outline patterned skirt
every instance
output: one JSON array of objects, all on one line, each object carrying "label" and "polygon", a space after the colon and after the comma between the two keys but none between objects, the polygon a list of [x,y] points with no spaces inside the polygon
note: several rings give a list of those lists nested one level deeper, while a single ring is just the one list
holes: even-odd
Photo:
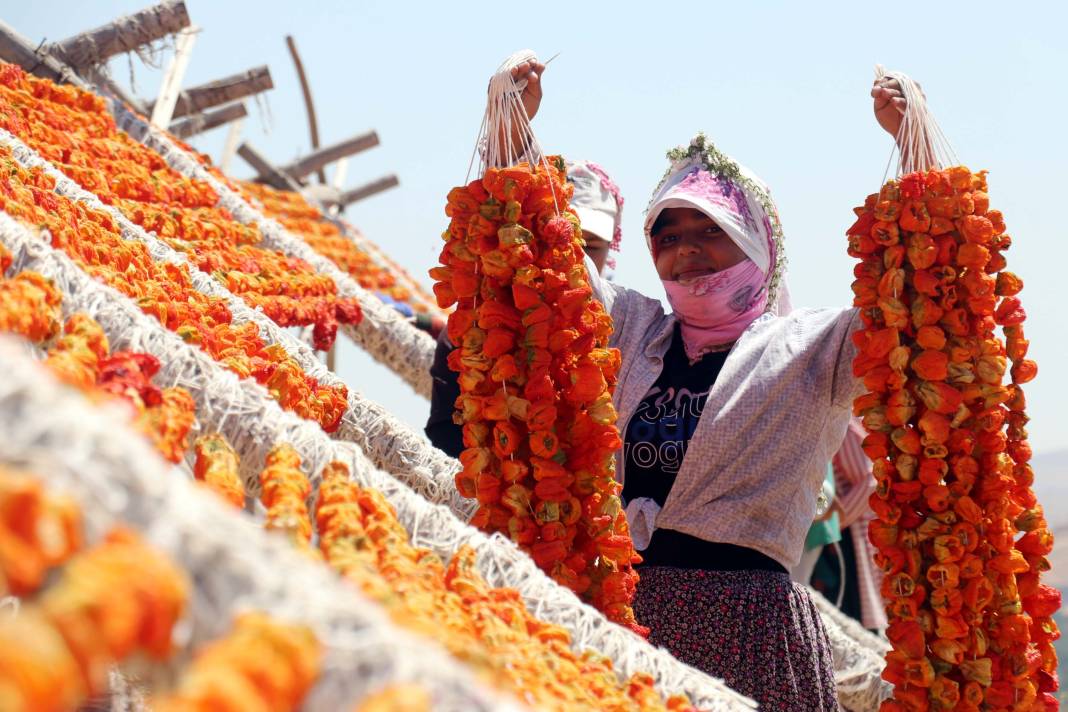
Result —
[{"label": "patterned skirt", "polygon": [[678,660],[725,681],[730,688],[757,701],[762,712],[819,712],[839,710],[833,673],[832,655],[822,621],[805,588],[791,582],[787,574],[758,570],[736,571],[711,571],[646,565],[639,569],[640,577],[633,609],[639,622],[651,629],[649,641],[670,651]]}]

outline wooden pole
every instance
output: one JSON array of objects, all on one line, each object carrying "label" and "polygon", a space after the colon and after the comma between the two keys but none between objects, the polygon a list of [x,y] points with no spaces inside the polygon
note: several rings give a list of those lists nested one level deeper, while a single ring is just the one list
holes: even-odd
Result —
[{"label": "wooden pole", "polygon": [[67,65],[53,57],[23,36],[0,19],[0,59],[16,64],[34,75],[54,81],[67,83],[83,88],[88,88],[87,84]]},{"label": "wooden pole", "polygon": [[264,156],[246,141],[238,148],[237,153],[258,172],[257,180],[264,182],[273,187],[283,190],[300,191],[300,186],[292,178],[275,166]]},{"label": "wooden pole", "polygon": [[320,169],[333,162],[345,157],[350,156],[380,144],[379,138],[375,130],[319,149],[300,159],[279,169],[298,180]]},{"label": "wooden pole", "polygon": [[228,174],[233,158],[236,153],[241,133],[245,119],[241,118],[231,123],[226,138],[219,161],[219,168],[224,174]]},{"label": "wooden pole", "polygon": [[161,85],[158,100],[152,105],[150,123],[154,126],[165,129],[170,123],[175,114],[176,103],[178,102],[181,85],[199,29],[191,26],[178,33],[176,43],[175,52],[170,61],[164,75]]},{"label": "wooden pole", "polygon": [[392,175],[387,176],[357,188],[347,191],[340,196],[339,203],[342,207],[350,204],[367,198],[391,188],[399,185],[399,180],[396,175]]},{"label": "wooden pole", "polygon": [[[311,147],[314,151],[320,147],[316,115],[309,82],[308,83],[301,59],[292,36],[287,34],[286,43],[295,66],[301,87],[309,124]],[[325,171],[321,167],[317,172],[319,183],[326,184]]]},{"label": "wooden pole", "polygon": [[203,111],[209,108],[247,97],[272,88],[273,84],[268,68],[264,65],[253,69],[184,90],[178,95],[172,118],[178,118]]},{"label": "wooden pole", "polygon": [[133,50],[186,28],[190,25],[190,19],[183,0],[166,0],[159,4],[120,18],[110,23],[47,46],[47,51],[57,58],[78,70],[90,66],[103,64],[112,56]]},{"label": "wooden pole", "polygon": [[200,113],[171,124],[169,128],[170,133],[182,140],[247,116],[247,109],[243,103],[237,102],[212,111]]}]

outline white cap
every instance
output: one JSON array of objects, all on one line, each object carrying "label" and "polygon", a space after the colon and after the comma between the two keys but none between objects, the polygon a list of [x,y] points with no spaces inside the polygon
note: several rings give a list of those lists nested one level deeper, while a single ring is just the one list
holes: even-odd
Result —
[{"label": "white cap", "polygon": [[615,197],[603,183],[600,176],[591,170],[585,162],[567,162],[567,180],[574,185],[574,192],[571,202],[571,206],[578,216],[583,230],[611,243],[614,237],[619,220],[619,210]]}]

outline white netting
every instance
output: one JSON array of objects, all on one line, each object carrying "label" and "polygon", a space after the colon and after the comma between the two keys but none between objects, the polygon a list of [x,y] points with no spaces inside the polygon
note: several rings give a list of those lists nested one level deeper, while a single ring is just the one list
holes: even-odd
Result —
[{"label": "white netting", "polygon": [[882,701],[892,695],[893,687],[880,677],[884,664],[884,655],[891,648],[887,640],[868,631],[858,622],[845,614],[819,592],[809,588],[809,593],[820,613],[828,634],[834,662],[836,684],[841,705],[850,712],[874,712]]},{"label": "white netting", "polygon": [[[284,537],[268,534],[253,520],[233,512],[212,495],[176,473],[111,409],[93,407],[78,393],[61,385],[41,366],[32,361],[22,344],[7,337],[0,338],[0,361],[6,377],[0,381],[0,461],[40,474],[51,485],[74,496],[84,512],[88,541],[97,539],[116,522],[131,526],[183,568],[193,581],[187,615],[178,634],[185,649],[226,634],[236,612],[259,609],[279,618],[309,625],[325,648],[323,672],[302,709],[331,711],[346,709],[386,681],[414,681],[432,690],[436,707],[453,710],[520,709],[520,705],[489,690],[434,643],[416,637],[397,627],[380,607],[334,576],[327,568],[298,553]],[[137,708],[137,694],[120,674],[113,681],[116,700],[123,709]]]},{"label": "white netting", "polygon": [[307,261],[318,273],[333,279],[340,296],[358,299],[364,317],[358,325],[343,324],[340,329],[378,361],[392,370],[421,395],[429,398],[431,387],[430,367],[433,359],[434,341],[427,333],[416,328],[394,309],[366,290],[328,259],[315,252],[306,242],[290,234],[276,221],[265,216],[211,173],[167,134],[149,125],[143,118],[132,112],[120,102],[112,101],[111,106],[119,126],[137,140],[159,153],[173,169],[188,177],[208,183],[219,196],[219,205],[229,211],[239,222],[257,226],[262,234],[264,245]]},{"label": "white netting", "polygon": [[476,549],[478,570],[491,585],[518,589],[533,615],[562,626],[571,633],[576,649],[592,648],[611,658],[622,676],[641,671],[652,674],[661,693],[686,693],[701,708],[714,711],[751,708],[751,703],[712,678],[685,665],[626,630],[607,621],[599,612],[579,601],[573,593],[555,584],[514,544],[500,535],[489,537],[458,520],[446,507],[431,503],[373,465],[356,445],[331,440],[316,424],[282,410],[261,385],[249,380],[242,380],[138,310],[134,304],[113,289],[91,279],[62,254],[6,215],[0,212],[0,239],[13,252],[15,270],[32,269],[54,280],[64,295],[64,310],[86,312],[101,324],[115,349],[126,348],[153,354],[161,360],[161,370],[155,380],[162,385],[179,385],[187,389],[196,401],[198,421],[204,430],[221,432],[233,445],[241,459],[243,477],[252,492],[268,451],[276,443],[287,442],[297,450],[315,485],[324,464],[337,459],[349,466],[357,483],[381,491],[392,504],[415,545],[428,548],[446,560],[463,544]]}]

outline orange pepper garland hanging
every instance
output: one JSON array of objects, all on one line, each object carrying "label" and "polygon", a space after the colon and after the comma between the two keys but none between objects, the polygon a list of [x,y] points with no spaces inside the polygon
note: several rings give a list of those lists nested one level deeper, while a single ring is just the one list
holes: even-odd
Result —
[{"label": "orange pepper garland hanging", "polygon": [[572,188],[566,183],[562,159],[552,157],[543,165],[488,169],[484,178],[450,191],[446,211],[451,220],[438,266],[431,271],[439,307],[457,306],[448,321],[449,338],[457,347],[449,357],[450,367],[459,373],[458,422],[463,425],[462,471],[455,477],[459,492],[481,504],[472,522],[483,530],[508,533],[552,577],[604,611],[609,618],[643,634],[630,607],[637,579],[633,564],[641,561],[632,546],[614,475],[614,454],[621,445],[611,398],[620,362],[618,350],[606,348],[613,324],[593,297],[584,267],[580,224],[567,207]]},{"label": "orange pepper garland hanging", "polygon": [[1035,376],[1038,368],[1027,356],[1020,279],[1007,270],[1004,252],[1012,245],[1001,212],[990,209],[985,174],[959,167],[910,173],[887,184],[855,211],[859,219],[848,231],[849,254],[859,259],[852,288],[865,326],[853,336],[859,351],[853,368],[869,390],[855,401],[854,410],[869,432],[863,446],[873,461],[877,488],[870,501],[877,518],[868,531],[885,575],[883,590],[890,621],[888,636],[893,646],[883,677],[895,685],[894,697],[881,705],[883,712],[934,710],[1058,710],[1055,640],[1060,635],[1051,616],[1060,608],[1060,593],[1040,581],[1053,540],[1033,491],[1023,385]]}]

